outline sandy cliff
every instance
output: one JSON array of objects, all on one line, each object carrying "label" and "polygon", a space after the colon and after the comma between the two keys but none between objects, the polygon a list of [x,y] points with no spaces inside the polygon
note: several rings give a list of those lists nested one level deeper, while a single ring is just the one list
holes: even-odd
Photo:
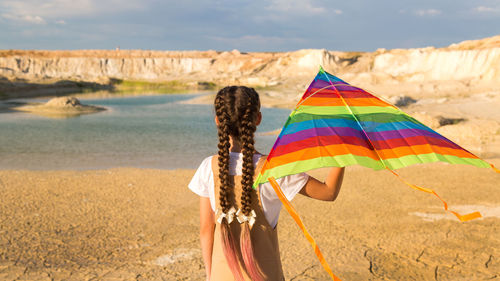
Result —
[{"label": "sandy cliff", "polygon": [[107,83],[110,78],[129,80],[152,81],[181,81],[188,82],[203,81],[212,82],[222,85],[233,83],[239,83],[265,87],[278,86],[284,89],[301,89],[308,84],[320,65],[330,72],[341,76],[348,81],[373,90],[381,90],[388,95],[401,94],[436,95],[436,91],[443,95],[452,95],[471,92],[497,90],[495,82],[500,81],[500,36],[474,41],[467,41],[444,48],[431,48],[386,50],[382,49],[372,53],[341,52],[313,49],[279,53],[241,53],[236,50],[231,52],[199,51],[84,50],[72,51],[28,51],[10,50],[0,51],[0,75],[11,81],[18,80],[36,83],[48,83],[60,80],[65,80]]}]

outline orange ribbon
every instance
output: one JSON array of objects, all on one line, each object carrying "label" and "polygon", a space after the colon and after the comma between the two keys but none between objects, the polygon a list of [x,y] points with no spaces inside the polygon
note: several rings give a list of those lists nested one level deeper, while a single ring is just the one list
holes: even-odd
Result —
[{"label": "orange ribbon", "polygon": [[421,191],[428,193],[434,194],[438,199],[442,201],[445,210],[450,212],[456,216],[461,222],[463,222],[482,217],[482,216],[479,212],[475,212],[464,215],[460,215],[460,214],[452,210],[448,210],[448,205],[434,190],[418,186],[410,183],[406,181],[402,178],[395,172],[389,168],[385,168],[393,174],[401,181],[412,188]]},{"label": "orange ribbon", "polygon": [[288,200],[283,193],[281,188],[274,178],[274,177],[267,178],[286,209],[295,221],[313,248],[315,253],[323,267],[334,281],[341,281],[341,279],[334,275],[331,269],[320,250],[317,244],[305,227],[297,212]]},{"label": "orange ribbon", "polygon": [[500,170],[497,168],[492,164],[490,164],[491,167],[495,172],[500,173]]}]

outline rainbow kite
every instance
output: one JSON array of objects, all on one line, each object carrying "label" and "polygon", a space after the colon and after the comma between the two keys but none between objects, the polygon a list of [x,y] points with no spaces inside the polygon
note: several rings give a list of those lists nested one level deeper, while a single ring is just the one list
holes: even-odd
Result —
[{"label": "rainbow kite", "polygon": [[431,189],[420,187],[405,181],[393,170],[415,164],[441,161],[456,164],[469,164],[478,167],[498,169],[408,115],[399,109],[358,87],[353,86],[326,72],[320,66],[320,70],[288,118],[253,186],[270,181],[278,196],[313,246],[322,264],[334,280],[339,280],[331,271],[313,239],[308,233],[294,209],[285,197],[274,179],[323,167],[343,167],[356,164],[377,170],[387,169],[410,187],[435,195],[443,202],[445,210],[452,212],[461,222],[481,217],[479,212],[462,215],[448,209],[447,204]]}]

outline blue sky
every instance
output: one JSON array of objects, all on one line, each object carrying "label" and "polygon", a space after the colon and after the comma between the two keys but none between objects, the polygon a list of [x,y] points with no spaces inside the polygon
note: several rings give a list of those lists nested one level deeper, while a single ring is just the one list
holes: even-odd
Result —
[{"label": "blue sky", "polygon": [[442,47],[460,41],[487,37],[500,34],[500,0],[404,0],[394,1],[382,0],[376,1],[362,0],[340,1],[314,0],[214,0],[176,0],[0,0],[0,49],[113,49],[118,46],[122,49],[195,50],[286,51],[308,48],[320,48],[345,51],[373,51],[379,48],[393,49],[431,46]]}]

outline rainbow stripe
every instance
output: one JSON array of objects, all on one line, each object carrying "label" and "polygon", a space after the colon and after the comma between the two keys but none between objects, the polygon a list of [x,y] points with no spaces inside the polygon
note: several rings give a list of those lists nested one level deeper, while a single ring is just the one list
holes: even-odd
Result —
[{"label": "rainbow stripe", "polygon": [[268,181],[271,176],[277,178],[318,168],[332,166],[342,167],[357,164],[377,170],[386,169],[393,170],[415,164],[441,161],[456,164],[466,164],[488,168],[492,166],[489,164],[405,113],[396,107],[357,87],[353,86],[321,69],[289,117],[272,149],[262,170],[255,182],[255,186]]}]

